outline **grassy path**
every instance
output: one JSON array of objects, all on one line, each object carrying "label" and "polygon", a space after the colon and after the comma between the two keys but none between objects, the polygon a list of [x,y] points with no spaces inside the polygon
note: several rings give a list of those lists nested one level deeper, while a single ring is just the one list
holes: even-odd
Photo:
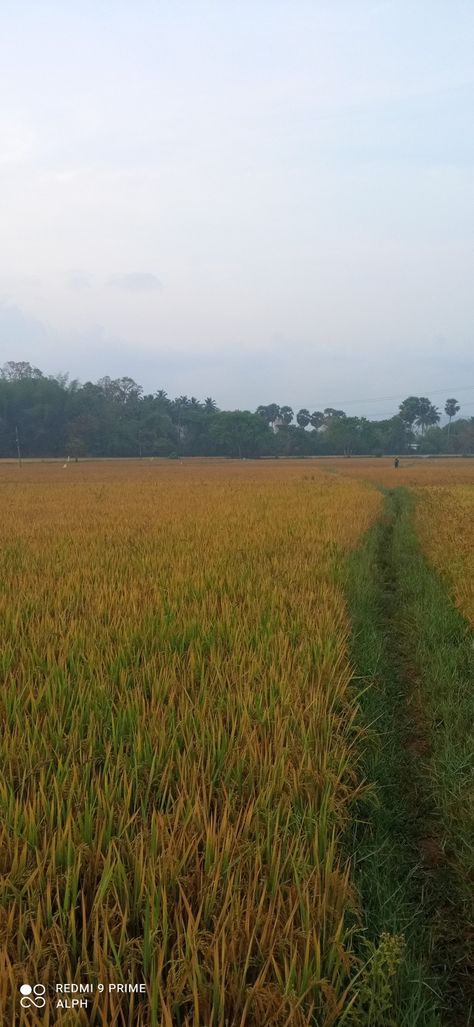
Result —
[{"label": "grassy path", "polygon": [[368,534],[365,545],[351,558],[347,587],[354,626],[353,659],[362,680],[364,716],[371,738],[365,768],[368,779],[375,783],[374,797],[360,808],[360,821],[350,842],[356,852],[358,884],[366,917],[368,940],[373,942],[385,931],[404,936],[406,948],[392,1001],[392,1021],[373,1011],[367,1021],[368,1027],[394,1022],[399,1027],[437,1027],[441,1024],[467,1027],[474,1022],[472,982],[472,848],[474,813],[472,807],[473,759],[474,688],[472,636],[441,582],[420,551],[413,524],[413,499],[407,491],[399,489],[387,493],[384,519]]}]

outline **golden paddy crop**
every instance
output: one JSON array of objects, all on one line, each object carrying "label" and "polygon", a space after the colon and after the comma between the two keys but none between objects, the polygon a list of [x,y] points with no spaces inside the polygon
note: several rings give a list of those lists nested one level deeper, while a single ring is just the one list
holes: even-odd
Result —
[{"label": "golden paddy crop", "polygon": [[419,492],[417,498],[416,523],[421,542],[427,555],[448,582],[457,604],[470,623],[474,625],[474,489],[472,485],[456,485],[452,487],[431,487]]},{"label": "golden paddy crop", "polygon": [[422,488],[434,485],[455,486],[462,484],[474,486],[474,459],[454,458],[434,458],[405,455],[400,458],[399,468],[394,468],[394,457],[372,458],[374,457],[328,458],[320,461],[319,466],[328,472],[350,477],[351,479],[369,481],[375,485],[390,489],[401,486],[411,488]]},{"label": "golden paddy crop", "polygon": [[[198,1027],[277,1025],[335,1024],[353,996],[357,968],[352,943],[357,906],[340,840],[361,789],[356,691],[347,654],[348,620],[336,579],[338,564],[381,512],[382,498],[372,487],[290,463],[174,464],[157,462],[5,466],[0,467],[1,541],[0,547],[2,704],[1,863],[3,878],[0,913],[3,1024],[194,1025]],[[86,1011],[70,1014],[48,1006],[40,1012],[18,1008],[18,986],[23,982],[145,982],[146,998],[94,992]]]}]

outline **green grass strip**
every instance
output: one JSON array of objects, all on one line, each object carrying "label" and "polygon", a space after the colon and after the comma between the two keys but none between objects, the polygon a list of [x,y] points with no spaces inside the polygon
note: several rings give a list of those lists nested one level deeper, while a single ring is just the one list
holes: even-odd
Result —
[{"label": "green grass strip", "polygon": [[369,731],[364,773],[374,785],[373,799],[359,806],[359,820],[348,843],[355,855],[355,880],[361,896],[368,946],[376,946],[384,932],[405,938],[405,953],[392,988],[392,1005],[381,1012],[366,1006],[359,1023],[372,1027],[395,1024],[399,1027],[432,1027],[473,1024],[472,978],[469,973],[472,938],[472,842],[474,835],[474,805],[472,801],[474,700],[473,639],[466,622],[455,608],[445,586],[421,553],[413,522],[414,499],[406,490],[398,489],[387,494],[384,518],[367,535],[363,545],[350,557],[345,584],[354,628],[351,658],[360,677],[362,714]]}]

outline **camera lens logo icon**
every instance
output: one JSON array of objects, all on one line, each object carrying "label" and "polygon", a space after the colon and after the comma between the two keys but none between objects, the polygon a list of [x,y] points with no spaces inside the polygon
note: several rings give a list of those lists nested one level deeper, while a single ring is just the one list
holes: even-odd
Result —
[{"label": "camera lens logo icon", "polygon": [[44,1008],[46,1001],[45,997],[46,989],[45,985],[37,984],[32,987],[30,984],[22,984],[19,989],[21,994],[20,1005],[24,1008],[29,1008],[32,1006],[39,1009]]}]

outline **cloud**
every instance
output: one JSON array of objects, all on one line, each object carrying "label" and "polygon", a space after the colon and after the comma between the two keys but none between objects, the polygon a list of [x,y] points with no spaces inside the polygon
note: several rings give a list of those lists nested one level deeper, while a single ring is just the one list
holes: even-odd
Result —
[{"label": "cloud", "polygon": [[113,274],[110,278],[108,284],[112,287],[119,290],[138,293],[149,293],[158,291],[162,286],[162,284],[156,275],[151,273],[137,272],[131,273],[121,273]]},{"label": "cloud", "polygon": [[88,272],[77,270],[73,270],[68,273],[67,278],[68,284],[71,289],[78,290],[88,289],[91,288],[94,282],[94,275]]},{"label": "cloud", "polygon": [[6,121],[3,117],[0,126],[0,133],[2,140],[2,145],[0,155],[0,165],[4,166],[11,165],[16,166],[22,164],[30,158],[34,151],[35,136],[29,125],[23,124],[16,118],[11,118]]},{"label": "cloud", "polygon": [[[0,348],[3,353],[7,354],[7,358],[15,360],[24,359],[31,359],[34,352],[34,348],[43,346],[47,343],[49,335],[47,328],[40,320],[25,313],[18,307],[5,303],[0,303]],[[22,352],[19,352],[18,347],[22,347]],[[9,348],[12,353],[6,353]]]}]

